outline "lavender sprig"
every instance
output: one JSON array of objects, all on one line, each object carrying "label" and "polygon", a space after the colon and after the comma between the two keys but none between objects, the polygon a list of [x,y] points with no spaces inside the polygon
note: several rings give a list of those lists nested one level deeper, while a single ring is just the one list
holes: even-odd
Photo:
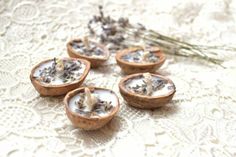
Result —
[{"label": "lavender sprig", "polygon": [[221,66],[223,59],[218,57],[220,56],[215,52],[218,50],[232,51],[236,51],[236,47],[218,46],[211,46],[191,44],[171,37],[166,36],[157,32],[153,30],[146,29],[142,24],[138,24],[134,25],[129,22],[128,18],[124,18],[122,17],[117,20],[113,19],[109,16],[105,16],[102,6],[99,6],[99,15],[95,15],[90,21],[89,19],[88,28],[91,36],[98,38],[100,42],[108,46],[111,51],[116,51],[120,49],[136,45],[137,41],[143,40],[147,45],[154,46],[159,46],[164,52],[172,55],[203,59],[210,62]]}]

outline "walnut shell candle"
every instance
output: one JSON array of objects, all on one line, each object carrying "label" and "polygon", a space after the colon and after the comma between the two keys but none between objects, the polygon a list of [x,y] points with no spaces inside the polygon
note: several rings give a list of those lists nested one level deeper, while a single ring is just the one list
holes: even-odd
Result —
[{"label": "walnut shell candle", "polygon": [[140,47],[133,47],[131,48],[125,49],[117,52],[116,57],[117,64],[120,66],[124,73],[129,74],[144,72],[154,72],[159,68],[161,67],[165,60],[165,57],[158,47],[152,47],[148,49],[144,49]]},{"label": "walnut shell candle", "polygon": [[169,79],[162,76],[156,74],[144,73],[137,73],[139,74],[135,74],[129,75],[122,79],[119,84],[120,93],[124,99],[129,105],[140,108],[147,109],[157,108],[162,106],[168,103],[172,98],[173,97],[176,90],[174,83]]},{"label": "walnut shell candle", "polygon": [[79,87],[82,84],[86,77],[90,69],[90,64],[88,61],[81,59],[69,58],[65,58],[59,59],[53,58],[55,59],[50,59],[43,61],[39,63],[31,70],[30,79],[33,85],[38,92],[43,96],[56,96],[65,94],[70,91],[74,89]]},{"label": "walnut shell candle", "polygon": [[94,68],[98,67],[106,61],[107,61],[110,55],[109,50],[104,46],[95,42],[83,39],[74,39],[67,43],[67,51],[69,56],[75,58],[80,58],[88,60],[91,64],[91,67]]},{"label": "walnut shell candle", "polygon": [[78,127],[82,129],[89,130],[93,130],[98,129],[102,127],[110,121],[118,111],[120,106],[118,97],[117,96],[114,92],[108,89],[95,87],[82,87],[80,88],[70,92],[65,96],[64,101],[67,116],[75,127]]}]

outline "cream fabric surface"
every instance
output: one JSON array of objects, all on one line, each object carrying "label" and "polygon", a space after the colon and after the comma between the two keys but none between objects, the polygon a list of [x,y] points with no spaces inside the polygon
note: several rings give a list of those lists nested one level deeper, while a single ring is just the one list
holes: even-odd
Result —
[{"label": "cream fabric surface", "polygon": [[139,22],[150,28],[154,29],[163,34],[198,44],[219,45],[223,44],[230,45],[236,45],[236,0],[197,0],[177,0],[173,1],[169,0],[110,0],[99,0],[93,1],[79,0],[0,0],[0,141],[0,155],[9,157],[16,156],[33,157],[51,156],[55,157],[66,156],[105,156],[118,157],[131,156],[140,157],[145,156],[150,157],[154,156],[167,157],[189,156],[194,157],[232,157],[236,155],[236,52],[219,52],[219,55],[225,59],[224,65],[226,69],[196,59],[167,56],[166,64],[159,70],[160,73],[172,79],[176,85],[177,91],[172,102],[162,108],[154,110],[140,110],[127,106],[120,95],[118,89],[118,83],[122,76],[120,68],[116,64],[113,53],[106,65],[96,70],[92,70],[85,81],[85,85],[91,85],[113,89],[118,95],[121,102],[121,108],[118,114],[110,123],[100,130],[87,132],[72,127],[65,113],[62,101],[63,97],[58,98],[40,97],[33,87],[30,82],[29,75],[32,66],[44,59],[52,57],[67,56],[66,44],[70,39],[84,35],[87,21],[93,14],[97,13],[97,4],[103,4],[105,12],[115,18],[122,16],[129,17],[132,23]]}]

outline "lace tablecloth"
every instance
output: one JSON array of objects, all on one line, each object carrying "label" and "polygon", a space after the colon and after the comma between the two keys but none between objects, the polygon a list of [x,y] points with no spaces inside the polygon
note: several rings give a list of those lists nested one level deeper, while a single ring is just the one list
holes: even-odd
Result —
[{"label": "lace tablecloth", "polygon": [[223,68],[206,62],[194,59],[169,56],[164,66],[160,69],[160,73],[172,79],[176,85],[177,91],[172,102],[162,108],[154,110],[139,110],[126,105],[118,91],[118,83],[122,76],[121,72],[114,59],[114,53],[107,64],[96,70],[92,70],[85,81],[85,85],[93,85],[101,87],[106,87],[115,91],[119,96],[121,103],[121,108],[117,116],[107,125],[100,130],[88,132],[73,128],[65,113],[64,106],[62,102],[63,98],[40,97],[33,87],[30,82],[29,75],[32,66],[46,58],[61,56],[67,56],[65,43],[73,38],[84,36],[87,20],[96,13],[98,4],[102,4],[106,13],[115,18],[122,16],[129,17],[132,23],[139,22],[163,34],[197,44],[217,45],[221,44],[236,45],[236,1],[230,0],[199,1],[143,0],[138,1],[132,0],[115,0],[111,1],[105,0],[88,1],[84,0],[49,0],[0,0],[0,123],[0,156],[36,156],[112,156],[116,157],[131,156],[140,157],[145,156],[150,157],[154,156],[167,157],[183,156],[202,157],[225,157],[236,156],[236,59],[235,52],[224,52],[219,53],[226,61]]}]

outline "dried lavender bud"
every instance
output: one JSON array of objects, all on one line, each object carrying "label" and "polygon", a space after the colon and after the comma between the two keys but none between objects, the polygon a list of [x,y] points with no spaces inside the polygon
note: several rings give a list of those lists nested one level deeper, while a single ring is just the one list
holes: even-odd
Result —
[{"label": "dried lavender bud", "polygon": [[113,102],[110,102],[106,104],[105,107],[105,111],[109,111],[114,107],[110,104]]},{"label": "dried lavender bud", "polygon": [[121,42],[125,40],[125,37],[124,36],[120,34],[121,35],[117,35],[117,39],[120,43]]},{"label": "dried lavender bud", "polygon": [[105,19],[106,23],[112,23],[110,16],[107,16]]},{"label": "dried lavender bud", "polygon": [[83,102],[79,101],[74,103],[76,103],[76,106],[77,104],[79,109],[84,109],[85,107],[83,104]]},{"label": "dried lavender bud", "polygon": [[108,25],[103,25],[102,28],[106,35],[115,35],[117,31],[116,32],[116,27],[115,26],[111,24],[106,24]]},{"label": "dried lavender bud", "polygon": [[102,7],[104,6],[100,5],[98,6],[99,10],[102,10],[104,8]]},{"label": "dried lavender bud", "polygon": [[94,35],[95,33],[95,31],[90,27],[92,26],[88,26],[89,32],[90,34]]},{"label": "dried lavender bud", "polygon": [[53,64],[56,65],[57,64],[56,59],[54,56],[53,60]]},{"label": "dried lavender bud", "polygon": [[102,43],[106,42],[106,38],[107,38],[106,34],[101,34],[100,36],[100,40]]},{"label": "dried lavender bud", "polygon": [[125,27],[129,26],[129,20],[126,18],[120,17],[122,18],[119,18],[118,22],[121,27]]},{"label": "dried lavender bud", "polygon": [[99,12],[101,17],[104,17],[103,11],[103,7],[100,5],[99,6]]},{"label": "dried lavender bud", "polygon": [[137,26],[138,29],[144,31],[142,30],[146,30],[145,26],[140,23],[138,23]]},{"label": "dried lavender bud", "polygon": [[85,97],[86,96],[82,93],[80,94],[79,95],[80,99],[77,101],[75,101],[75,103],[78,107],[78,108],[82,110],[85,109],[84,101]]},{"label": "dried lavender bud", "polygon": [[101,18],[98,16],[94,15],[93,17],[93,21],[90,22],[91,23],[94,21],[95,22],[101,21]]},{"label": "dried lavender bud", "polygon": [[154,79],[153,82],[153,90],[157,90],[163,88],[164,87],[166,82],[164,80],[160,79]]},{"label": "dried lavender bud", "polygon": [[44,78],[44,82],[46,83],[50,83],[51,82],[50,78],[46,77],[48,78]]}]

